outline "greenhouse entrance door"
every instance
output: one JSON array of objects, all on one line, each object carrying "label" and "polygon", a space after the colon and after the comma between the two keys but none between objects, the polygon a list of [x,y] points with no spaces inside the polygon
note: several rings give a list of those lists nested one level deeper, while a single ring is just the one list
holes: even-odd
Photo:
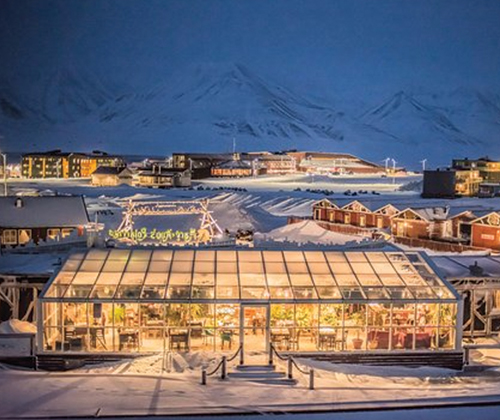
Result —
[{"label": "greenhouse entrance door", "polygon": [[240,336],[241,344],[242,345],[246,363],[264,363],[267,355],[269,338],[269,305],[263,304],[241,304]]}]

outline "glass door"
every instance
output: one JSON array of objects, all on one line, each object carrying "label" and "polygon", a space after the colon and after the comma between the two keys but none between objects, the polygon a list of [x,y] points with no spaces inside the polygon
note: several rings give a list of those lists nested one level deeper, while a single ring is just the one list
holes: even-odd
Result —
[{"label": "glass door", "polygon": [[242,304],[240,314],[241,318],[240,327],[240,338],[245,356],[246,363],[252,362],[256,357],[260,362],[264,362],[268,350],[269,334],[269,305],[263,304],[259,305],[253,304]]}]

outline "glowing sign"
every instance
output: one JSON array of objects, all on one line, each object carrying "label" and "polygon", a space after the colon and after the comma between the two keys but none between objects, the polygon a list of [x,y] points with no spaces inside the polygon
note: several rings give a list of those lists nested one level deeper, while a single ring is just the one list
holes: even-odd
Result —
[{"label": "glowing sign", "polygon": [[164,230],[141,228],[142,229],[120,230],[109,229],[108,234],[110,238],[117,240],[128,240],[139,243],[147,240],[151,240],[163,243],[177,242],[190,243],[209,242],[211,237],[210,233],[205,229],[191,229],[188,231],[183,231],[170,229]]}]

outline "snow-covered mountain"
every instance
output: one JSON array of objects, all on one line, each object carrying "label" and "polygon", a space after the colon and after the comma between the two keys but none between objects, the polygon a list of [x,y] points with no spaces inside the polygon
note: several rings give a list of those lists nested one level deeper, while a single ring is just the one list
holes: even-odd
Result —
[{"label": "snow-covered mountain", "polygon": [[[291,89],[257,75],[243,65],[235,64],[193,66],[150,88],[142,89],[118,86],[81,70],[61,69],[42,79],[28,95],[14,83],[0,82],[0,129],[4,137],[1,147],[6,150],[62,148],[77,149],[103,148],[112,152],[164,154],[177,150],[228,151],[234,137],[240,150],[298,148],[357,153],[370,159],[379,160],[391,154],[400,162],[407,164],[424,157],[432,157],[436,164],[444,164],[453,156],[486,154],[495,155],[500,153],[497,139],[500,132],[500,98],[498,94],[459,90],[444,94],[415,95],[401,91],[380,102],[356,113],[345,113],[353,107],[334,106],[328,101],[297,94]],[[345,102],[355,98],[343,98]],[[335,103],[342,103],[341,97]]]}]

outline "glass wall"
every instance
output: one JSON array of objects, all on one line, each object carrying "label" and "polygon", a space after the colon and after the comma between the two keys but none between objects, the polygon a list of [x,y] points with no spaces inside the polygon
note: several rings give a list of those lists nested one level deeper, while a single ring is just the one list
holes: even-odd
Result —
[{"label": "glass wall", "polygon": [[[241,333],[250,336],[264,336],[280,350],[305,352],[312,351],[420,350],[427,349],[451,349],[455,348],[456,304],[447,303],[437,304],[422,303],[400,304],[381,303],[357,304],[269,304],[269,322],[264,305],[252,307],[242,320],[241,313],[243,307],[239,304],[211,304],[193,303],[189,304],[129,303],[49,303],[43,305],[44,350],[86,351],[93,352],[115,351],[126,352],[171,350],[182,351],[194,350],[223,351],[237,350]],[[247,343],[252,341],[247,336]]]}]

